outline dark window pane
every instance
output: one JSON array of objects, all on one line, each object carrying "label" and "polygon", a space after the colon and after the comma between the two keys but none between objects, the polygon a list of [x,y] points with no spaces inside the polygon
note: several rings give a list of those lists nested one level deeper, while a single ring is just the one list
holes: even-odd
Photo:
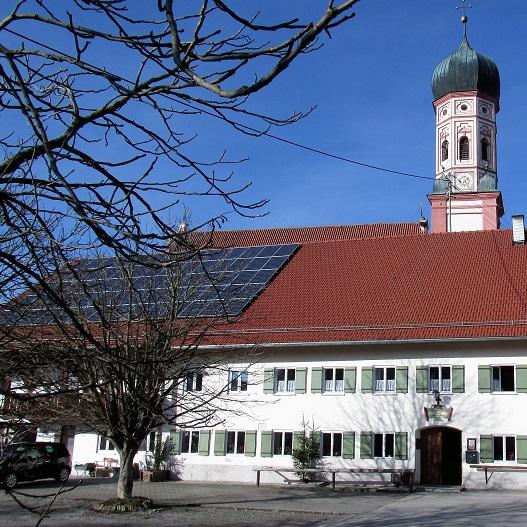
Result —
[{"label": "dark window pane", "polygon": [[338,380],[343,380],[344,378],[344,369],[342,368],[337,368],[335,371],[335,379]]},{"label": "dark window pane", "polygon": [[386,434],[385,437],[385,457],[393,457],[394,455],[394,434]]},{"label": "dark window pane", "polygon": [[325,456],[330,456],[331,454],[331,434],[329,433],[323,433],[322,436],[322,455]]},{"label": "dark window pane", "polygon": [[382,450],[383,442],[383,434],[374,434],[374,457],[382,457],[383,455],[383,448]]},{"label": "dark window pane", "polygon": [[191,451],[192,453],[196,453],[198,452],[199,442],[199,431],[193,431],[192,434],[191,447]]},{"label": "dark window pane", "polygon": [[506,440],[506,460],[509,461],[513,461],[516,459],[515,450],[515,446],[516,438],[514,437],[509,436],[505,438]]},{"label": "dark window pane", "polygon": [[430,367],[429,371],[430,373],[430,379],[433,380],[438,380],[439,378],[439,368],[437,367]]},{"label": "dark window pane", "polygon": [[234,453],[235,449],[235,443],[236,433],[234,432],[229,431],[228,433],[227,431],[227,453]]},{"label": "dark window pane", "polygon": [[286,455],[290,455],[292,454],[293,446],[293,433],[291,432],[285,432],[284,436],[284,454]]},{"label": "dark window pane", "polygon": [[195,378],[196,378],[195,389],[197,391],[201,391],[202,389],[203,374],[199,373],[196,373]]},{"label": "dark window pane", "polygon": [[386,376],[387,380],[394,380],[395,378],[395,368],[387,368],[386,371]]},{"label": "dark window pane", "polygon": [[375,368],[375,380],[384,380],[384,369],[382,368]]},{"label": "dark window pane", "polygon": [[514,366],[501,366],[501,391],[514,391]]},{"label": "dark window pane", "polygon": [[238,432],[237,435],[238,435],[237,446],[236,452],[239,454],[243,454],[245,451],[245,432]]},{"label": "dark window pane", "polygon": [[285,380],[285,370],[283,369],[277,369],[276,372],[276,377],[277,381],[281,381]]},{"label": "dark window pane", "polygon": [[247,391],[248,381],[248,374],[247,372],[243,372],[241,373],[241,377],[240,390],[243,391]]},{"label": "dark window pane", "polygon": [[441,149],[442,155],[441,154],[442,160],[443,161],[444,161],[448,159],[448,141],[444,140],[446,141],[443,141]]},{"label": "dark window pane", "polygon": [[503,460],[503,438],[501,437],[495,437],[493,438],[494,448],[494,460]]},{"label": "dark window pane", "polygon": [[232,370],[231,373],[231,377],[230,390],[233,391],[237,391],[238,389],[238,378],[239,372],[234,370]]},{"label": "dark window pane", "polygon": [[288,369],[287,372],[287,380],[290,381],[294,381],[295,379],[295,369]]},{"label": "dark window pane", "polygon": [[487,139],[483,138],[481,141],[481,156],[483,161],[489,161],[489,143]]},{"label": "dark window pane", "polygon": [[342,452],[342,434],[340,433],[336,433],[334,434],[333,435],[333,456],[341,456]]},{"label": "dark window pane", "polygon": [[324,376],[326,381],[330,381],[333,380],[333,369],[331,368],[327,369],[324,369]]},{"label": "dark window pane", "polygon": [[460,160],[468,160],[470,156],[469,146],[469,142],[468,138],[465,136],[460,138],[459,145],[459,156]]},{"label": "dark window pane", "polygon": [[276,455],[281,455],[282,453],[282,432],[273,432],[273,454]]},{"label": "dark window pane", "polygon": [[442,378],[443,380],[452,378],[451,377],[451,371],[450,367],[443,367],[441,368]]},{"label": "dark window pane", "polygon": [[189,451],[190,437],[190,432],[188,431],[183,431],[182,436],[182,452],[186,453]]},{"label": "dark window pane", "polygon": [[193,376],[192,374],[188,374],[186,378],[186,388],[188,391],[192,391],[193,387]]}]

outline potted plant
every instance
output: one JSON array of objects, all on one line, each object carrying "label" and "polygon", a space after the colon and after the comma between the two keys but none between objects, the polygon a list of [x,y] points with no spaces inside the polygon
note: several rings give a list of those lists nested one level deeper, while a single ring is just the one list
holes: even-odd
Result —
[{"label": "potted plant", "polygon": [[153,451],[147,454],[145,459],[146,467],[142,476],[143,481],[154,482],[165,481],[169,479],[170,473],[171,457],[175,452],[175,446],[169,437],[164,441],[162,441],[161,434],[158,434]]}]

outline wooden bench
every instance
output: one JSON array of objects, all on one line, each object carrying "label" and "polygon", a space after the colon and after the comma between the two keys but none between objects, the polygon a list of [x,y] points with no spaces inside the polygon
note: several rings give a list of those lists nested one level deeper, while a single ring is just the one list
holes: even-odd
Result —
[{"label": "wooden bench", "polygon": [[486,486],[490,480],[492,476],[495,472],[510,472],[515,473],[527,472],[527,465],[500,465],[492,464],[494,465],[480,464],[471,464],[470,467],[475,469],[480,472],[483,471],[485,475]]},{"label": "wooden bench", "polygon": [[[355,474],[398,474],[400,477],[400,484],[406,484],[412,493],[414,489],[415,469],[374,468],[354,468],[354,469],[322,467],[318,469],[308,469],[298,470],[293,468],[273,467],[268,466],[266,467],[254,467],[252,471],[256,471],[256,485],[260,487],[260,478],[261,472],[274,472],[280,475],[283,473],[296,473],[300,472],[309,473],[330,473],[332,477],[332,490],[335,490],[336,484],[336,473]],[[292,480],[286,479],[289,485]],[[407,478],[407,483],[403,483],[405,478]]]}]

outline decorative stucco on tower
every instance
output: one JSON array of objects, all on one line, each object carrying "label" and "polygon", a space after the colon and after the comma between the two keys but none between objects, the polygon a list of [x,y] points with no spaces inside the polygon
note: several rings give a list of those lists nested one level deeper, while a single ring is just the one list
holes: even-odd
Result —
[{"label": "decorative stucco on tower", "polygon": [[464,35],[459,49],[441,62],[435,69],[432,79],[432,87],[436,117],[436,153],[435,180],[432,193],[428,196],[432,210],[432,227],[434,232],[486,230],[498,229],[503,210],[501,194],[497,187],[498,177],[497,170],[496,115],[499,110],[500,80],[498,68],[492,60],[474,50],[469,44],[466,32],[467,17],[463,17]]}]

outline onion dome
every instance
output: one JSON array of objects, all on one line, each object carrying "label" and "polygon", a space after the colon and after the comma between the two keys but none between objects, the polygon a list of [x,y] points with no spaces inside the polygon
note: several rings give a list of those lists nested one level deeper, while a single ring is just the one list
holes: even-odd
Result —
[{"label": "onion dome", "polygon": [[[476,91],[499,100],[500,92],[500,78],[497,66],[491,59],[473,50],[468,42],[465,25],[464,37],[458,50],[444,60],[435,68],[432,79],[432,88],[434,101],[451,92]],[[466,24],[466,19],[462,22]]]}]

